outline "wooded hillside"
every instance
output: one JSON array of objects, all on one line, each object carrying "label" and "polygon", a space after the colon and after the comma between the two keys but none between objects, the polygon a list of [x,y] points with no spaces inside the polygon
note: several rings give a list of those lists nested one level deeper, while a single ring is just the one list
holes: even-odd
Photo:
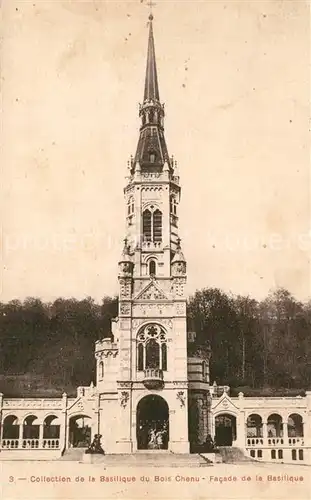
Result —
[{"label": "wooded hillside", "polygon": [[[249,297],[235,296],[227,294],[218,289],[206,288],[195,293],[188,301],[188,329],[197,331],[197,343],[209,341],[212,349],[211,368],[211,380],[221,384],[225,383],[233,387],[259,388],[268,387],[300,390],[311,388],[311,303],[300,303],[286,290],[280,289],[271,294],[263,301],[259,302]],[[88,385],[95,377],[94,342],[110,333],[110,318],[117,316],[117,298],[104,297],[102,304],[97,304],[90,298],[80,300],[59,298],[52,303],[43,303],[40,299],[29,298],[22,302],[14,300],[8,303],[0,303],[0,391],[7,395],[59,395],[64,391],[74,395],[77,385]]]}]

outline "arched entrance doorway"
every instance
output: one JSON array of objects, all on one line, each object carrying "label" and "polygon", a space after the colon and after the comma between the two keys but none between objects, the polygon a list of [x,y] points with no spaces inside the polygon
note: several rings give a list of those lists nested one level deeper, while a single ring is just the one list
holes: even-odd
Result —
[{"label": "arched entrance doorway", "polygon": [[221,414],[216,416],[215,421],[215,442],[217,446],[232,446],[232,442],[236,440],[236,417],[232,415],[228,414]]},{"label": "arched entrance doorway", "polygon": [[69,447],[80,448],[85,448],[89,446],[91,442],[91,418],[87,416],[83,415],[77,415],[70,418],[69,423]]},{"label": "arched entrance doorway", "polygon": [[151,396],[146,396],[140,400],[137,406],[137,446],[138,450],[149,449],[149,450],[168,449],[169,433],[169,410],[167,402],[162,397],[155,395],[149,395]]}]

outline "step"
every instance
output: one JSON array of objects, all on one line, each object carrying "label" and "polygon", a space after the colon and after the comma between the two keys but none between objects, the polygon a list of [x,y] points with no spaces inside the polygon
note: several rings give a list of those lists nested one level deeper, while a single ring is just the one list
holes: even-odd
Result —
[{"label": "step", "polygon": [[235,447],[218,447],[219,452],[222,458],[222,462],[225,463],[235,463],[250,462],[254,462],[255,460],[245,454],[245,453],[241,448]]},{"label": "step", "polygon": [[145,453],[141,452],[130,454],[109,454],[105,455],[95,454],[85,454],[83,449],[76,450],[69,450],[65,452],[61,460],[73,461],[96,464],[102,464],[108,467],[137,467],[141,468],[146,467],[205,467],[213,464],[208,459],[198,454],[174,454],[170,452],[147,452]]}]

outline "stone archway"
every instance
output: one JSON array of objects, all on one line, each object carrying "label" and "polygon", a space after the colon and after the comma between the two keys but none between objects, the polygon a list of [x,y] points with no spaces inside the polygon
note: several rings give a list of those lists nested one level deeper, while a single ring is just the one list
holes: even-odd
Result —
[{"label": "stone archway", "polygon": [[83,414],[81,414],[70,417],[69,422],[69,448],[86,448],[90,445],[91,441],[91,424],[92,422],[90,417]]},{"label": "stone archway", "polygon": [[296,437],[303,437],[304,435],[303,423],[303,419],[301,415],[296,413],[292,413],[288,418],[287,424],[288,432],[288,436],[289,438]]},{"label": "stone archway", "polygon": [[217,446],[232,446],[232,442],[236,440],[236,417],[230,414],[226,413],[222,413],[215,417],[215,442]]},{"label": "stone archway", "polygon": [[161,396],[155,395],[149,395],[142,398],[137,405],[137,421],[136,425],[137,443],[137,450],[151,450],[168,449],[169,435],[169,408],[167,403]]}]

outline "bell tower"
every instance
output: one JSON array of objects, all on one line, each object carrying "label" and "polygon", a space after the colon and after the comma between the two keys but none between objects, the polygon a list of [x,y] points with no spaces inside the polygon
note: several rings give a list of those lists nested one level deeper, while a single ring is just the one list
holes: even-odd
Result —
[{"label": "bell tower", "polygon": [[127,212],[126,217],[126,228],[127,240],[134,258],[134,278],[140,278],[152,275],[161,278],[170,277],[172,259],[179,246],[178,231],[178,206],[180,199],[180,193],[179,178],[176,174],[176,162],[169,156],[164,134],[164,119],[165,115],[164,106],[160,101],[153,32],[153,18],[152,13],[149,17],[149,34],[145,82],[143,103],[139,107],[139,115],[141,122],[138,143],[135,155],[130,162],[128,183],[124,190],[126,199]]},{"label": "bell tower", "polygon": [[[164,133],[165,108],[160,100],[153,30],[153,17],[150,13],[147,58],[143,101],[139,108],[140,125],[138,142],[135,154],[129,163],[129,173],[124,191],[125,201],[125,218],[126,222],[124,247],[119,263],[119,315],[114,327],[114,344],[102,342],[97,344],[97,357],[99,361],[110,350],[118,367],[115,371],[108,367],[108,372],[116,374],[115,399],[118,403],[116,451],[120,453],[130,453],[142,449],[166,449],[176,453],[189,453],[188,430],[188,410],[186,300],[184,292],[186,281],[186,263],[181,247],[181,241],[178,234],[179,206],[181,190],[174,160],[169,156]],[[108,386],[104,376],[100,384],[102,394],[112,390],[112,385]]]}]

